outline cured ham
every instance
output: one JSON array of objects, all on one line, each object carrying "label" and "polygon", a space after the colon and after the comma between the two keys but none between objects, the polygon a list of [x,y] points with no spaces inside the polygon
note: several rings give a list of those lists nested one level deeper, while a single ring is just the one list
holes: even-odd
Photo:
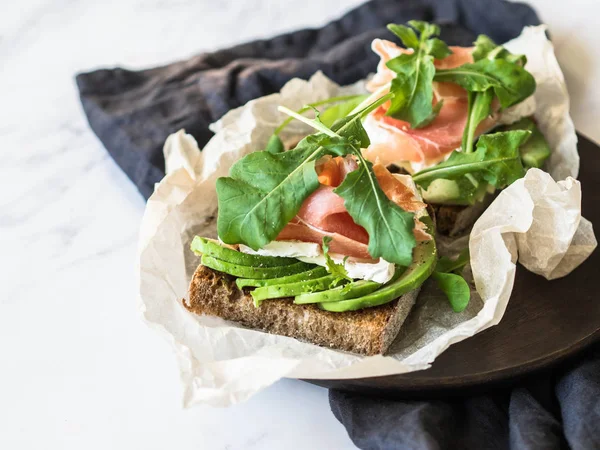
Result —
[{"label": "cured ham", "polygon": [[368,244],[354,240],[342,234],[329,232],[318,228],[296,218],[287,224],[277,237],[278,241],[290,240],[306,242],[310,242],[318,244],[322,243],[323,237],[327,236],[331,237],[330,252],[351,257],[366,262],[375,262],[368,252]]},{"label": "cured ham", "polygon": [[[364,228],[356,224],[344,206],[344,200],[332,191],[339,186],[347,174],[358,167],[353,157],[340,158],[327,157],[318,162],[316,169],[321,185],[304,202],[298,214],[278,235],[277,240],[293,240],[320,244],[324,236],[332,237],[330,245],[331,252],[355,258],[364,261],[374,262],[368,252],[369,235]],[[411,181],[403,180],[392,174],[382,164],[374,164],[373,169],[380,185],[387,197],[405,210],[415,213],[415,237],[419,240],[428,240],[432,238],[425,230],[425,226],[419,219],[425,211],[426,205],[417,197],[415,185]]]},{"label": "cured ham", "polygon": [[350,157],[345,158],[328,156],[319,161],[316,168],[321,186],[305,200],[298,214],[298,218],[303,222],[327,232],[340,234],[360,243],[367,244],[369,238],[365,229],[354,222],[344,205],[344,200],[333,192],[334,188],[340,185],[348,173],[354,171],[358,166],[354,158]]},{"label": "cured ham", "polygon": [[[457,84],[433,82],[434,95],[433,104],[443,103],[438,115],[428,126],[412,130],[409,123],[385,115],[390,104],[385,104],[369,115],[363,124],[371,140],[371,145],[363,151],[366,159],[386,165],[393,164],[402,165],[411,171],[415,171],[443,160],[447,155],[460,146],[467,119],[468,109],[467,92]],[[373,92],[378,91],[384,94],[395,75],[384,63],[403,53],[413,52],[399,47],[390,41],[375,39],[372,45],[373,49],[380,57],[377,73],[366,87]],[[473,48],[451,47],[453,54],[441,60],[435,60],[434,65],[441,69],[450,69],[473,61],[472,54]],[[476,134],[480,134],[493,127],[496,121],[492,116],[479,123]]]},{"label": "cured ham", "polygon": [[298,218],[304,222],[312,225],[322,230],[343,235],[360,243],[367,244],[369,238],[365,229],[355,223],[350,215],[344,206],[344,200],[333,192],[334,187],[321,185],[313,194],[306,199],[298,214]]},{"label": "cured ham", "polygon": [[[403,161],[411,162],[413,170],[419,170],[423,167],[437,163],[444,159],[448,154],[460,146],[467,119],[468,109],[468,100],[464,98],[446,98],[439,114],[429,126],[413,130],[408,123],[385,115],[386,110],[382,107],[372,113],[365,121],[364,125],[371,139],[371,145],[362,152],[368,160],[386,165],[397,164]],[[489,116],[477,126],[476,135],[480,134],[494,126],[496,120]]]}]

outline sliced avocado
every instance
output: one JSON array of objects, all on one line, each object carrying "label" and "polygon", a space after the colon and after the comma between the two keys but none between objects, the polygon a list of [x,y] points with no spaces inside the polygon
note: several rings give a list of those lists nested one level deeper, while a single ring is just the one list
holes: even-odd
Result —
[{"label": "sliced avocado", "polygon": [[320,291],[325,290],[344,281],[342,280],[336,280],[336,277],[332,275],[329,275],[315,279],[280,285],[265,286],[256,288],[251,294],[257,306],[262,300],[279,298],[292,297],[302,293]]},{"label": "sliced avocado", "polygon": [[191,250],[198,254],[207,255],[233,264],[258,267],[273,267],[290,265],[298,262],[295,258],[291,258],[267,256],[246,254],[229,248],[222,245],[218,242],[213,240],[196,236],[191,243]]},{"label": "sliced avocado", "polygon": [[386,284],[375,291],[362,297],[342,301],[319,303],[320,308],[328,311],[341,312],[352,311],[369,307],[378,306],[392,301],[404,294],[417,288],[430,276],[434,269],[437,261],[437,252],[434,239],[420,243],[414,250],[413,257],[413,261],[399,278]]},{"label": "sliced avocado", "polygon": [[328,302],[332,302],[350,299],[363,296],[369,294],[379,288],[382,284],[371,281],[363,280],[352,282],[344,286],[340,286],[335,288],[319,292],[309,293],[303,293],[295,297],[294,303],[299,304],[306,304]]},{"label": "sliced avocado", "polygon": [[550,155],[551,154],[551,150],[545,138],[534,122],[531,118],[523,118],[515,123],[505,127],[504,130],[526,130],[531,131],[531,135],[527,141],[519,148],[524,167],[526,168],[541,168]]},{"label": "sliced avocado", "polygon": [[455,180],[437,179],[430,184],[427,190],[422,190],[423,199],[428,203],[442,205],[471,205],[482,200],[487,192],[488,187],[488,183],[481,183],[476,187],[469,181],[465,179]]},{"label": "sliced avocado", "polygon": [[307,271],[315,266],[302,262],[298,262],[286,266],[268,267],[254,267],[241,265],[232,263],[215,258],[206,254],[202,254],[201,263],[205,266],[218,271],[223,272],[236,277],[261,279],[276,278]]},{"label": "sliced avocado", "polygon": [[309,280],[322,277],[328,274],[327,270],[323,267],[319,267],[306,271],[292,275],[285,276],[277,278],[265,279],[250,279],[240,278],[236,279],[237,288],[250,287],[260,287],[274,285],[280,285]]}]

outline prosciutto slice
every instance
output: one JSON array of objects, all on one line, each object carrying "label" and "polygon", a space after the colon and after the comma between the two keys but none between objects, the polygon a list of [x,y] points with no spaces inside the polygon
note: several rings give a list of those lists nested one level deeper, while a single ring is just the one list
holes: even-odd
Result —
[{"label": "prosciutto slice", "polygon": [[334,187],[321,185],[313,194],[306,199],[298,214],[298,218],[302,221],[324,231],[334,233],[340,234],[360,243],[367,244],[369,238],[365,229],[355,223],[350,215],[344,206],[344,200],[333,192]]},{"label": "prosciutto slice", "polygon": [[330,245],[330,251],[337,254],[352,257],[363,262],[376,262],[368,252],[368,244],[354,240],[340,233],[332,233],[319,228],[296,218],[288,223],[280,233],[276,239],[281,241],[288,240],[306,242],[310,242],[318,244],[322,243],[323,237],[328,236],[332,238]]},{"label": "prosciutto slice", "polygon": [[[358,167],[353,157],[339,158],[328,157],[318,162],[316,168],[321,184],[318,189],[305,200],[298,214],[278,235],[277,240],[291,240],[321,244],[324,235],[332,238],[330,245],[331,252],[351,257],[363,261],[374,262],[368,251],[369,236],[364,228],[356,224],[344,206],[344,200],[332,191],[339,186],[347,174]],[[415,213],[415,235],[418,240],[427,240],[432,238],[425,231],[424,226],[418,217],[425,211],[426,205],[417,197],[415,185],[408,185],[392,174],[381,164],[375,164],[373,169],[383,191],[389,198],[405,210]]]},{"label": "prosciutto slice", "polygon": [[[409,168],[418,170],[422,167],[434,164],[441,161],[451,152],[460,146],[468,114],[468,102],[466,90],[456,84],[433,82],[434,95],[433,104],[443,102],[439,114],[428,126],[413,130],[408,123],[385,115],[390,103],[385,104],[369,115],[364,124],[372,143],[364,152],[364,157],[374,162],[378,161],[385,165],[407,162],[412,163]],[[373,92],[379,90],[383,93],[396,74],[384,65],[391,59],[403,53],[408,53],[413,51],[401,48],[392,42],[375,38],[371,47],[380,57],[377,73],[366,87]],[[472,54],[473,48],[451,47],[453,54],[443,59],[434,61],[436,68],[447,69],[473,62]],[[479,123],[476,133],[478,135],[493,127],[496,121],[492,116]]]}]

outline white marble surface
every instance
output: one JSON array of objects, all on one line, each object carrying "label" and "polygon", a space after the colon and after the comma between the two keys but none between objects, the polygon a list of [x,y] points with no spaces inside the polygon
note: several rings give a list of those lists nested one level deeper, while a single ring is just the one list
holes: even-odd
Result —
[{"label": "white marble surface", "polygon": [[[137,233],[145,202],[109,157],[87,125],[78,102],[73,79],[75,72],[102,66],[148,67],[256,37],[265,37],[297,27],[320,25],[360,2],[356,0],[284,2],[275,0],[234,1],[145,0],[22,0],[18,2],[0,1],[0,132],[0,335],[0,448],[113,449],[207,449],[354,448],[345,431],[330,412],[326,390],[294,380],[284,380],[244,404],[227,409],[199,407],[183,411],[176,365],[169,346],[140,320],[135,305],[135,265]],[[573,114],[577,128],[600,142],[596,121],[600,111],[600,65],[597,48],[600,43],[600,29],[593,23],[599,12],[596,0],[573,0],[561,3],[535,0],[543,19],[549,24],[573,99]]]}]

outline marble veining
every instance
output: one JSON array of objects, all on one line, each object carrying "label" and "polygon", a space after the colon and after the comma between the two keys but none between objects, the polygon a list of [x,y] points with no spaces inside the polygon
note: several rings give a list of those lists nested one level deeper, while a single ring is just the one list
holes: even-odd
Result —
[{"label": "marble veining", "polygon": [[[144,206],[143,198],[107,154],[89,128],[80,108],[73,78],[75,72],[118,65],[133,68],[149,67],[250,39],[265,37],[299,27],[320,25],[358,4],[360,0],[284,2],[276,0],[223,1],[159,0],[128,0],[99,2],[92,0],[26,0],[3,3],[0,12],[0,153],[0,354],[2,361],[0,400],[0,448],[115,449],[122,448],[239,449],[246,448],[343,449],[355,447],[329,409],[326,390],[294,380],[284,380],[245,403],[225,410],[202,407],[183,411],[176,363],[168,344],[142,321],[136,309],[136,251],[138,230]],[[600,110],[599,94],[600,59],[592,57],[600,42],[600,30],[593,24],[595,0],[576,0],[560,6],[535,0],[542,17],[549,23],[573,99],[573,114],[577,128],[599,141],[595,120]]]}]

